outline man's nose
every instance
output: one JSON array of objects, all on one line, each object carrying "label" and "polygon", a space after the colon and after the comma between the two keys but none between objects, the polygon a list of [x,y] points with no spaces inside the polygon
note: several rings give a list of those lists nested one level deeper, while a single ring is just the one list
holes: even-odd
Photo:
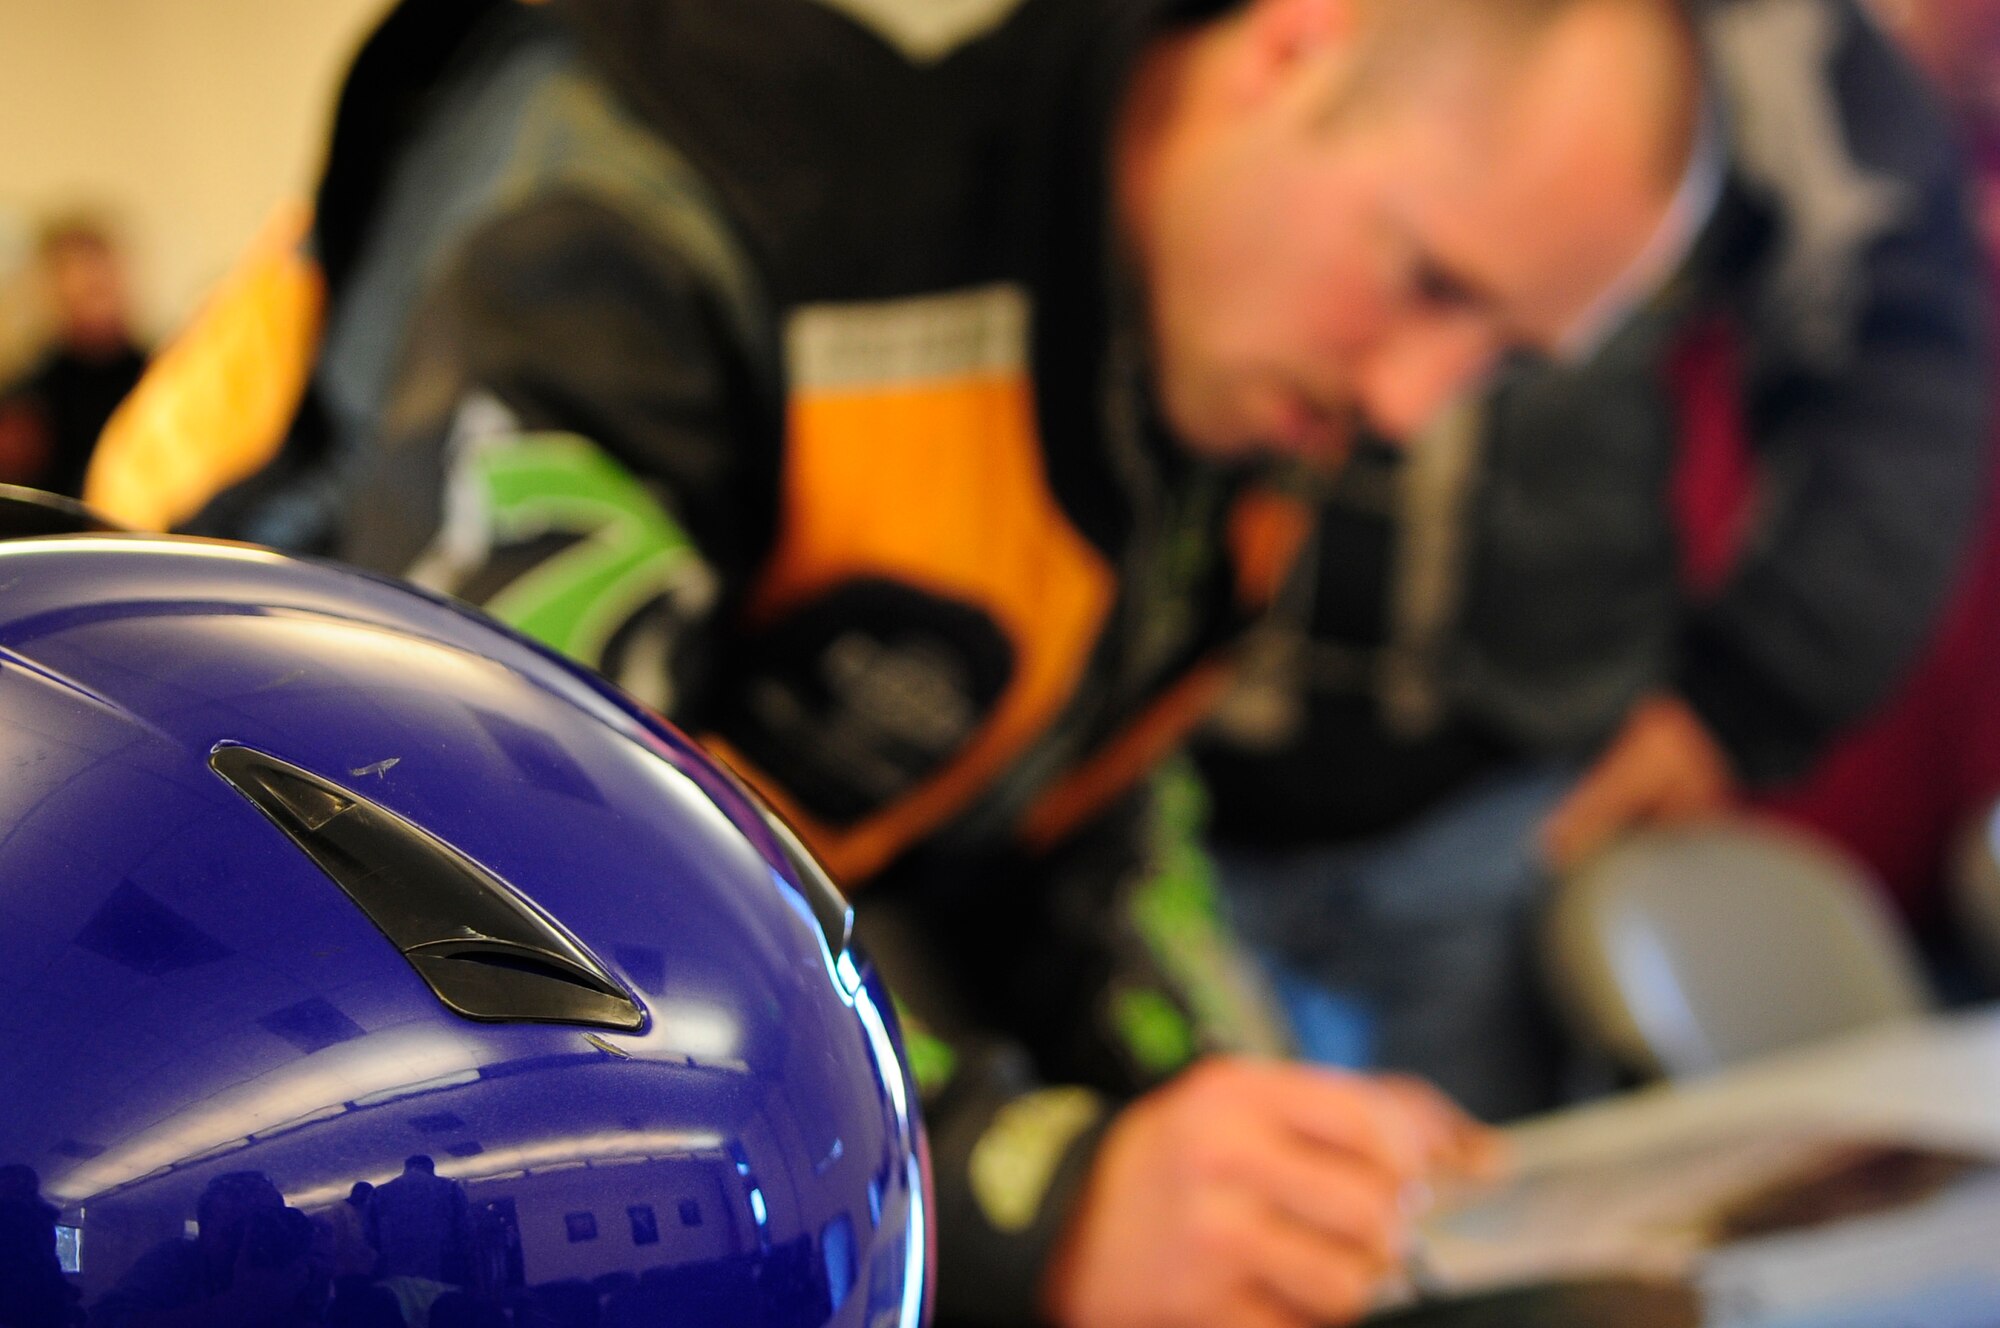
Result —
[{"label": "man's nose", "polygon": [[1454,320],[1411,329],[1385,340],[1369,358],[1357,378],[1357,392],[1362,409],[1374,429],[1388,438],[1404,442],[1417,436],[1443,409],[1475,387],[1490,372],[1500,351],[1494,336],[1470,320]]}]

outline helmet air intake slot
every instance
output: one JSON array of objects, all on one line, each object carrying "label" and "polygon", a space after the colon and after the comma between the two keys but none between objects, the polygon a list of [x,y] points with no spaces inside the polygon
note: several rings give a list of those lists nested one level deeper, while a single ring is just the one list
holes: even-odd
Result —
[{"label": "helmet air intake slot", "polygon": [[580,1024],[628,1032],[642,1029],[647,1017],[632,996],[572,934],[518,891],[450,845],[385,808],[303,769],[251,748],[225,743],[211,752],[210,767],[263,813],[320,867],[390,940],[445,1006],[474,1020]]}]

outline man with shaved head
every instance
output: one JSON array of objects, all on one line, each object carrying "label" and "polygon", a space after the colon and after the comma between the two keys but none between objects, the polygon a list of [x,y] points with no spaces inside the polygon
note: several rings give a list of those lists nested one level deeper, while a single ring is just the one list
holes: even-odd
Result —
[{"label": "man with shaved head", "polygon": [[1672,269],[1691,227],[1698,49],[1679,8],[1663,0],[613,0],[407,2],[360,54],[343,96],[313,239],[332,297],[313,400],[279,469],[212,508],[206,528],[325,548],[463,597],[592,663],[708,741],[787,815],[855,896],[860,931],[903,1001],[936,1164],[943,1321],[1146,1328],[1324,1324],[1354,1318],[1399,1277],[1414,1197],[1436,1173],[1483,1166],[1491,1142],[1428,1089],[1287,1065],[1181,878],[1140,778],[1216,695],[1233,642],[1268,599],[1298,528],[1283,494],[1340,462],[1361,423],[1399,432],[1426,418],[1512,348],[1571,355],[1605,334]]},{"label": "man with shaved head", "polygon": [[[1845,0],[1711,0],[1686,6],[1700,44],[1698,128],[1691,187],[1705,177],[1710,219],[1671,290],[1591,356],[1517,361],[1413,450],[1402,445],[1424,412],[1370,418],[1389,441],[1365,448],[1329,496],[1308,551],[1256,653],[1268,665],[1232,699],[1201,755],[1214,793],[1216,840],[1240,932],[1266,953],[1315,1058],[1422,1074],[1491,1121],[1549,1108],[1575,1090],[1577,1066],[1539,969],[1541,916],[1557,881],[1629,834],[1708,820],[1773,797],[1797,806],[1795,783],[1903,685],[1951,590],[1984,485],[1992,391],[1986,263],[1967,218],[1963,170],[1933,96],[1865,12]],[[1944,761],[1902,762],[1847,776],[1850,843],[1874,843],[1908,805],[1946,834]],[[1551,212],[1540,226],[1487,220],[1488,234],[1534,233],[1561,251],[1569,217]],[[1951,7],[1965,36],[1978,32],[1977,6]],[[1963,703],[1938,734],[1970,731]],[[1600,187],[1601,171],[1571,182],[1580,195]],[[1576,76],[1631,77],[1631,64]]]},{"label": "man with shaved head", "polygon": [[1650,242],[1680,221],[1669,209],[1693,145],[1697,57],[1685,21],[1671,5],[1640,3],[1413,3],[1265,4],[1159,44],[1139,66],[1119,162],[1123,216],[1149,297],[1157,383],[1166,412],[1192,446],[1236,452],[1262,448],[1324,457],[1346,448],[1358,417],[1388,436],[1410,436],[1508,348],[1562,352],[1589,341],[1625,296],[1664,274]]}]

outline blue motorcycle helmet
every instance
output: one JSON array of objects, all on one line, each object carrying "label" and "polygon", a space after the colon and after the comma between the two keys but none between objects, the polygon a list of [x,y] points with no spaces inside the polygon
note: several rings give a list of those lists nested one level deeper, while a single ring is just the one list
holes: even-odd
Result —
[{"label": "blue motorcycle helmet", "polygon": [[0,1287],[0,1324],[132,1323],[696,1326],[911,1328],[926,1321],[933,1253],[921,1125],[888,994],[851,939],[848,906],[784,825],[682,735],[593,675],[466,609],[386,580],[239,545],[95,531],[85,512],[0,495],[0,552]]}]

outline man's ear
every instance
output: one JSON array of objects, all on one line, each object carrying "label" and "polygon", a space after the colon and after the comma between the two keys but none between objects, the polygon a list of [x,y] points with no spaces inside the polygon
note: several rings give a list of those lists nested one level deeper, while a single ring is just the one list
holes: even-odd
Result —
[{"label": "man's ear", "polygon": [[1292,73],[1301,62],[1318,60],[1350,45],[1360,23],[1359,7],[1366,0],[1253,0],[1244,12],[1246,59],[1242,69],[1248,89],[1261,91]]}]

